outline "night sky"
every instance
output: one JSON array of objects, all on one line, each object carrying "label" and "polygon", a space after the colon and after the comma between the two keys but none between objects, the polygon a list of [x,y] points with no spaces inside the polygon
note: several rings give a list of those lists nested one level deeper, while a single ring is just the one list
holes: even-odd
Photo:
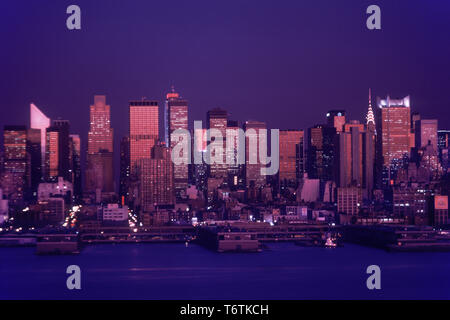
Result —
[{"label": "night sky", "polygon": [[[145,97],[159,100],[161,115],[164,96],[172,84],[189,103],[189,122],[206,119],[206,111],[214,107],[223,107],[231,113],[230,118],[242,121],[249,119],[266,121],[271,128],[305,128],[325,121],[326,110],[338,108],[347,109],[348,118],[362,120],[367,109],[368,88],[372,87],[373,95],[399,97],[411,94],[413,111],[419,111],[424,118],[438,118],[440,129],[450,129],[448,111],[450,107],[450,2],[446,0],[421,1],[415,0],[360,1],[356,0],[270,0],[203,1],[97,0],[22,0],[0,2],[0,126],[7,124],[29,124],[29,103],[33,102],[53,119],[70,119],[73,133],[80,133],[85,147],[89,120],[89,108],[95,94],[105,94],[112,109],[112,125],[115,129],[116,151],[119,139],[128,131],[128,101]],[[82,31],[69,31],[66,27],[66,8],[71,4],[80,5],[82,13]],[[366,8],[372,4],[380,5],[382,15],[382,31],[369,31],[366,27]]]}]

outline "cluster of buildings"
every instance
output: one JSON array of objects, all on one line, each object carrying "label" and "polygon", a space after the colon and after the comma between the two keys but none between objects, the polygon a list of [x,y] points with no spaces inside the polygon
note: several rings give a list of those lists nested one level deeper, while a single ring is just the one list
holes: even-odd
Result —
[{"label": "cluster of buildings", "polygon": [[[278,223],[335,222],[339,223],[396,222],[420,225],[444,226],[448,224],[448,199],[450,188],[448,153],[450,130],[439,130],[437,119],[422,119],[419,113],[411,112],[411,97],[377,99],[373,108],[370,91],[366,118],[362,121],[349,119],[345,110],[329,110],[323,122],[306,129],[278,130],[279,168],[276,175],[264,175],[261,169],[266,166],[267,140],[261,140],[259,135],[246,134],[242,142],[237,134],[234,141],[223,141],[227,156],[237,156],[239,145],[244,145],[245,161],[236,163],[174,162],[172,152],[179,141],[187,141],[193,152],[205,153],[211,141],[208,129],[216,129],[228,138],[226,131],[262,132],[268,128],[265,122],[249,120],[242,123],[230,118],[226,110],[218,108],[207,111],[205,128],[189,129],[188,102],[172,89],[166,96],[164,108],[164,135],[160,136],[160,108],[157,100],[142,99],[128,102],[128,134],[120,139],[120,175],[116,185],[114,170],[114,131],[111,125],[111,109],[104,96],[95,96],[90,109],[90,126],[88,134],[86,161],[82,167],[80,135],[70,133],[70,123],[66,120],[51,120],[35,105],[31,104],[30,126],[5,126],[3,132],[4,145],[0,160],[0,223],[12,218],[18,220],[26,216],[45,224],[63,223],[73,206],[84,205],[86,216],[99,223],[110,221],[147,225],[188,224],[211,220],[240,220]],[[174,132],[181,129],[191,133],[172,139]],[[249,162],[252,157],[260,161]]]}]

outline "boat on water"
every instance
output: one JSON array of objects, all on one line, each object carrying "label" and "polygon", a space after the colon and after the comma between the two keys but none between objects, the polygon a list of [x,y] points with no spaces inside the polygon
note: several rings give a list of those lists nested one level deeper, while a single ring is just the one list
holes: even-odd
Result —
[{"label": "boat on water", "polygon": [[328,237],[325,242],[324,246],[330,248],[334,248],[338,246],[335,240],[334,240],[330,237]]}]

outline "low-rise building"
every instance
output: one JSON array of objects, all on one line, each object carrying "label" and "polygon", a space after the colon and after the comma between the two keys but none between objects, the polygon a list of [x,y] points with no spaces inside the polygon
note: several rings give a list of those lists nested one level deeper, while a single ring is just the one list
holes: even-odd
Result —
[{"label": "low-rise building", "polygon": [[102,208],[102,220],[105,221],[124,221],[128,220],[128,206],[119,206],[119,204],[108,204]]}]

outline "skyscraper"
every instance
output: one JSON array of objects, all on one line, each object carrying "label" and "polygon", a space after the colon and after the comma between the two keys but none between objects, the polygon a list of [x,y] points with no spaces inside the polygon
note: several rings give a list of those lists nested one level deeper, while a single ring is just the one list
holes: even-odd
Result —
[{"label": "skyscraper", "polygon": [[59,145],[59,132],[53,128],[48,128],[47,131],[46,148],[46,152],[45,181],[56,181],[59,175],[59,158],[60,160],[59,152],[60,154]]},{"label": "skyscraper", "polygon": [[44,175],[45,162],[46,146],[46,130],[50,125],[50,119],[35,105],[32,102],[30,105],[30,129],[36,129],[40,130],[40,134],[41,156],[41,161],[42,175]]},{"label": "skyscraper", "polygon": [[262,187],[266,184],[266,176],[261,174],[261,168],[265,167],[266,159],[265,154],[261,159],[260,149],[262,146],[262,142],[267,144],[267,140],[262,139],[262,132],[267,129],[266,123],[258,121],[254,121],[250,120],[245,122],[244,127],[246,133],[245,150],[245,161],[246,183],[246,188],[252,187],[256,190]]},{"label": "skyscraper", "polygon": [[343,127],[346,122],[346,114],[345,110],[329,110],[327,114],[327,125],[330,127],[334,127],[336,130],[336,132],[341,132],[343,131]]},{"label": "skyscraper", "polygon": [[336,176],[336,181],[339,187],[344,188],[354,186],[365,190],[365,198],[370,197],[373,186],[374,154],[375,150],[374,141],[374,133],[370,124],[367,126],[354,120],[344,125],[344,131],[339,134],[338,139],[336,161],[337,164],[335,172]]},{"label": "skyscraper", "polygon": [[42,170],[41,137],[41,130],[37,129],[27,129],[27,152],[29,157],[30,165],[29,171],[31,187],[31,192],[36,192],[38,186],[41,181],[42,183]]},{"label": "skyscraper", "polygon": [[[89,158],[88,166],[86,169],[86,179],[85,184],[86,192],[91,194],[91,195],[95,193],[97,195],[99,191],[103,194],[108,193],[113,193],[114,189],[113,162],[113,153],[104,150],[100,150],[102,151],[96,153],[88,154]],[[97,198],[97,201],[101,200]]]},{"label": "skyscraper", "polygon": [[74,191],[74,195],[78,197],[82,195],[81,167],[81,143],[80,136],[75,134],[70,134],[70,152],[71,164],[72,180]]},{"label": "skyscraper", "polygon": [[281,186],[285,186],[296,187],[299,180],[303,175],[303,142],[304,134],[303,130],[280,130],[279,135],[279,181]]},{"label": "skyscraper", "polygon": [[[193,181],[195,185],[198,190],[203,192],[207,190],[208,170],[208,165],[203,161],[199,163],[193,163]],[[207,150],[207,142],[206,131],[205,127],[200,129],[196,129],[192,132],[194,133],[192,138],[193,142],[193,146],[192,150],[201,154],[202,160]]]},{"label": "skyscraper", "polygon": [[378,111],[377,130],[379,134],[378,139],[378,150],[380,157],[380,162],[383,166],[383,182],[387,183],[402,164],[404,158],[409,157],[410,151],[411,123],[410,112],[410,97],[408,96],[402,99],[391,99],[388,95],[386,99],[377,98]]},{"label": "skyscraper", "polygon": [[132,174],[136,172],[136,169],[141,159],[149,159],[151,156],[151,150],[157,143],[159,135],[159,117],[158,102],[143,99],[139,101],[131,101],[129,104],[129,127],[130,149],[130,171]]},{"label": "skyscraper", "polygon": [[227,130],[226,153],[228,164],[227,162],[228,180],[228,186],[233,189],[236,189],[244,186],[245,182],[244,171],[244,166],[242,163],[243,159],[239,159],[240,155],[240,146],[245,144],[243,137],[239,135],[240,129],[238,121],[228,120],[227,123]]},{"label": "skyscraper", "polygon": [[[63,177],[67,181],[71,181],[72,177],[70,159],[69,122],[68,120],[54,120],[51,127],[47,128],[46,153],[46,169],[45,171],[47,180],[56,181],[58,176]],[[48,172],[47,173],[47,169],[52,171]]]},{"label": "skyscraper", "polygon": [[96,95],[94,98],[94,104],[90,106],[90,128],[88,134],[88,154],[98,153],[100,150],[104,150],[108,152],[113,152],[113,129],[111,128],[110,111],[110,105],[106,105],[106,96],[100,95]]},{"label": "skyscraper", "polygon": [[[218,147],[222,149],[221,151],[223,156],[222,163],[217,163],[209,165],[209,176],[212,178],[217,178],[226,180],[227,176],[226,151],[226,140],[227,120],[228,116],[227,111],[219,108],[215,108],[207,112],[207,123],[208,129],[216,129],[220,131],[222,135],[223,141],[223,145]],[[210,137],[207,137],[209,144],[211,141]],[[210,155],[213,157],[216,155],[212,154]]]},{"label": "skyscraper", "polygon": [[437,152],[438,148],[438,119],[422,119],[417,121],[416,120],[415,129],[415,144],[416,148],[419,148],[427,146],[429,144],[433,146]]},{"label": "skyscraper", "polygon": [[[171,92],[166,95],[165,108],[165,137],[166,145],[173,149],[176,144],[180,141],[183,140],[190,145],[189,134],[174,136],[171,134],[176,130],[181,129],[188,130],[188,102],[185,100],[180,98],[179,94],[175,92],[173,86]],[[174,164],[174,179],[176,195],[178,199],[182,198],[188,185],[188,164],[186,160],[186,163],[178,164]],[[182,158],[187,155],[180,154],[179,157]]]},{"label": "skyscraper", "polygon": [[121,139],[120,146],[120,178],[119,191],[119,195],[123,200],[128,199],[129,191],[130,168],[129,145],[129,138],[130,137],[126,136]]},{"label": "skyscraper", "polygon": [[173,205],[175,202],[173,162],[172,162],[170,154],[170,148],[161,145],[157,145],[152,148],[151,158],[143,158],[139,159],[138,172],[139,172],[141,208],[145,211],[150,211],[153,205]]},{"label": "skyscraper", "polygon": [[336,129],[335,127],[319,125],[316,125],[308,129],[307,166],[307,172],[310,179],[318,179],[325,181],[333,180],[334,176],[334,165],[335,157],[334,155],[335,151]]},{"label": "skyscraper", "polygon": [[27,128],[24,126],[4,126],[4,158],[2,178],[1,180],[3,192],[6,198],[10,200],[12,205],[20,205],[23,200],[24,193],[29,181],[29,176],[27,176],[29,164],[28,160],[26,147],[27,145]]},{"label": "skyscraper", "polygon": [[94,98],[94,104],[90,106],[90,128],[88,134],[88,146],[87,163],[85,185],[85,192],[92,194],[98,191],[110,193],[114,192],[114,178],[113,155],[113,129],[111,128],[110,111],[110,106],[106,104],[106,97],[102,95],[96,95]]}]

